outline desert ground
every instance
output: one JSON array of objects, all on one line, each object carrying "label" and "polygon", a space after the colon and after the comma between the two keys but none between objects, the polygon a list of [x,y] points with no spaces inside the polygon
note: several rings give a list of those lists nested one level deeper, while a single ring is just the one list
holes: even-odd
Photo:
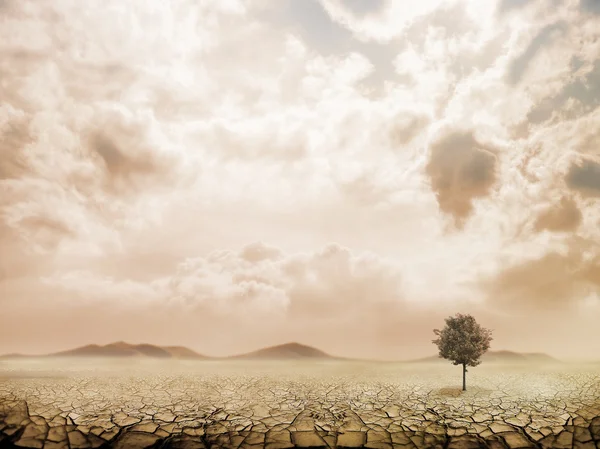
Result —
[{"label": "desert ground", "polygon": [[490,447],[497,448],[547,447],[566,448],[600,448],[600,364],[513,365],[488,363],[469,369],[467,376],[467,391],[463,393],[461,368],[448,363],[410,363],[339,361],[248,361],[47,359],[0,360],[0,447],[63,448],[75,449],[104,447],[269,448],[313,447],[426,448]]}]

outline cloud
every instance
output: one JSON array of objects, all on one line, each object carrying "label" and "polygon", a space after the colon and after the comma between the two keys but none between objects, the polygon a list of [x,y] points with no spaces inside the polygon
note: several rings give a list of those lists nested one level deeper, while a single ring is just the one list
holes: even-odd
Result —
[{"label": "cloud", "polygon": [[497,8],[499,13],[505,13],[516,9],[520,9],[530,5],[534,3],[534,0],[499,0]]},{"label": "cloud", "polygon": [[[75,314],[92,309],[99,320],[115,315],[138,316],[131,324],[141,336],[148,334],[139,326],[156,314],[181,322],[186,317],[195,317],[203,328],[202,332],[217,332],[228,326],[232,347],[227,340],[212,346],[212,352],[241,346],[242,335],[251,343],[262,331],[261,344],[273,344],[273,332],[280,343],[290,338],[310,341],[311,334],[331,335],[331,340],[337,345],[350,341],[359,341],[361,334],[355,327],[361,323],[368,328],[382,326],[390,332],[398,319],[405,320],[412,313],[423,313],[417,304],[406,301],[403,290],[402,275],[398,266],[391,261],[373,254],[353,252],[335,242],[315,251],[288,253],[272,246],[258,242],[243,246],[239,251],[220,250],[181,262],[174,272],[156,279],[142,282],[113,276],[103,276],[88,270],[81,270],[45,275],[42,286],[49,294],[45,300],[35,299],[46,307],[62,308],[71,303]],[[355,337],[338,338],[335,334],[343,335],[353,329]],[[26,287],[31,291],[37,284],[31,281]],[[198,333],[188,327],[187,335]]]},{"label": "cloud", "polygon": [[356,15],[366,15],[371,14],[378,11],[382,9],[386,2],[385,0],[342,0],[341,3],[349,9]]},{"label": "cloud", "polygon": [[572,189],[593,196],[600,196],[600,163],[594,160],[584,158],[581,163],[573,163],[570,168],[566,176],[565,180],[568,186]]},{"label": "cloud", "polygon": [[557,232],[566,232],[575,230],[581,224],[582,218],[582,213],[574,199],[566,196],[561,199],[559,203],[553,205],[541,213],[536,219],[534,227],[536,231],[547,230]]},{"label": "cloud", "polygon": [[396,119],[395,117],[391,128],[390,135],[393,145],[402,146],[408,144],[417,136],[422,133],[425,127],[431,123],[431,117],[424,114],[412,114],[400,113]]},{"label": "cloud", "polygon": [[253,244],[243,248],[241,252],[220,251],[209,254],[206,258],[191,259],[180,266],[177,272],[168,282],[170,296],[187,304],[205,307],[216,312],[238,317],[276,314],[280,318],[321,321],[333,316],[342,321],[379,301],[402,302],[401,276],[398,269],[392,264],[374,256],[353,254],[346,248],[333,244],[313,253],[283,254],[280,250],[261,244]]},{"label": "cloud", "polygon": [[585,12],[588,12],[596,14],[600,13],[600,3],[596,0],[580,0],[580,5],[581,9]]},{"label": "cloud", "polygon": [[[42,278],[42,282],[54,289],[69,294],[69,303],[76,303],[79,307],[92,304],[102,304],[109,307],[117,307],[122,310],[138,310],[146,307],[151,308],[156,306],[157,301],[161,300],[159,287],[156,282],[150,283],[137,282],[126,279],[118,279],[102,276],[89,271],[78,270]],[[54,303],[63,302],[59,300]]]},{"label": "cloud", "polygon": [[[595,181],[597,160],[599,27],[590,2],[443,0],[379,2],[333,0],[128,2],[91,0],[84,8],[73,0],[2,2],[0,36],[0,267],[3,316],[33,318],[21,329],[15,324],[2,342],[33,342],[36,328],[62,323],[64,342],[78,340],[77,332],[99,339],[140,335],[188,342],[217,341],[218,351],[239,350],[234,340],[253,345],[301,337],[343,348],[352,345],[367,354],[372,346],[391,353],[414,333],[430,340],[416,325],[429,326],[428,312],[477,305],[482,315],[488,306],[501,318],[500,305],[515,304],[507,312],[506,336],[531,275],[531,298],[549,295],[552,304],[575,303],[592,291],[600,229]],[[543,270],[562,280],[553,290],[543,285]],[[545,333],[546,316],[528,328]],[[589,318],[564,315],[580,324]],[[260,52],[248,51],[250,41]],[[563,261],[572,271],[559,270]]]},{"label": "cloud", "polygon": [[519,82],[527,70],[530,64],[534,62],[537,55],[543,48],[550,45],[554,39],[558,39],[565,30],[565,23],[556,23],[545,27],[532,39],[532,40],[524,52],[516,59],[512,63],[509,69],[508,76],[510,83],[515,84]]},{"label": "cloud", "polygon": [[392,305],[404,305],[401,274],[398,267],[391,262],[371,254],[354,254],[348,249],[336,244],[331,244],[316,252],[287,254],[277,248],[259,242],[244,246],[240,251],[221,250],[212,252],[204,257],[191,258],[179,264],[175,272],[149,282],[140,282],[97,275],[88,271],[75,271],[56,276],[45,276],[45,282],[72,292],[82,301],[103,301],[107,304],[123,301],[149,307],[156,300],[162,300],[165,304],[203,310],[229,319],[252,320],[272,316],[292,320],[327,320],[331,315],[342,321],[350,315],[362,313],[374,304],[381,302]]},{"label": "cloud", "polygon": [[152,124],[151,118],[141,117],[132,117],[122,112],[116,110],[98,111],[94,129],[89,131],[88,146],[91,158],[95,161],[106,177],[108,191],[114,190],[118,191],[129,188],[147,190],[158,186],[162,183],[174,183],[177,179],[175,160],[166,151],[159,149],[149,136]]},{"label": "cloud", "polygon": [[48,258],[39,254],[35,254],[26,244],[19,233],[16,229],[0,221],[0,244],[3,249],[0,253],[0,283],[9,279],[18,278],[26,276],[34,276],[39,273],[40,266],[48,262]]},{"label": "cloud", "polygon": [[551,253],[536,260],[525,262],[505,270],[493,281],[489,293],[500,306],[510,308],[527,308],[531,311],[538,309],[543,310],[565,307],[573,296],[581,293],[580,288],[573,275],[575,261],[556,253]]},{"label": "cloud", "polygon": [[463,223],[473,210],[472,200],[487,196],[496,181],[496,155],[476,140],[472,132],[454,131],[440,137],[430,144],[430,153],[429,160],[425,169],[430,180],[432,189],[436,194],[441,211],[452,215],[457,223]]},{"label": "cloud", "polygon": [[360,38],[366,40],[373,40],[381,42],[387,42],[398,37],[409,27],[420,18],[426,16],[448,3],[444,0],[425,0],[417,2],[381,2],[370,2],[370,14],[356,14],[356,7],[358,3],[367,3],[354,0],[353,4],[354,8],[349,8],[347,2],[339,0],[321,0],[323,7],[334,21],[347,28]]},{"label": "cloud", "polygon": [[309,150],[308,134],[295,122],[293,117],[286,114],[282,114],[278,116],[258,117],[251,122],[217,123],[213,126],[202,131],[202,135],[206,143],[218,149],[221,157],[227,160],[255,163],[264,160],[269,160],[287,163],[291,163],[305,159]]},{"label": "cloud", "polygon": [[[328,58],[344,58],[353,53],[362,55],[372,65],[372,69],[359,83],[362,88],[374,94],[381,94],[384,89],[385,84],[393,80],[395,76],[392,62],[397,52],[397,43],[375,41],[363,39],[343,22],[337,20],[327,11],[327,6],[316,0],[308,0],[301,2],[293,0],[283,0],[275,4],[267,3],[258,14],[259,19],[283,33],[293,36],[304,45],[308,53],[312,55],[316,54]],[[355,13],[350,11],[345,5],[336,4],[334,8],[339,8],[354,17]],[[367,2],[372,14],[378,14],[374,7],[378,2]]]},{"label": "cloud", "polygon": [[[532,108],[527,115],[528,122],[532,124],[538,124],[550,119],[555,116],[557,120],[561,120],[561,115],[573,116],[586,114],[596,109],[600,104],[600,85],[594,81],[600,77],[600,60],[594,61],[587,70],[583,68],[583,62],[577,59],[572,59],[572,69],[577,75],[574,80],[566,83],[558,93],[543,99]],[[580,70],[583,72],[579,75]]]},{"label": "cloud", "polygon": [[530,258],[506,265],[495,275],[486,279],[484,283],[488,289],[488,303],[499,309],[507,307],[516,311],[523,310],[533,313],[537,308],[540,312],[556,310],[566,314],[579,304],[581,300],[592,294],[600,292],[600,247],[595,240],[591,240],[571,235],[563,240],[561,247]]},{"label": "cloud", "polygon": [[283,257],[283,252],[277,248],[272,247],[264,244],[260,242],[256,242],[245,246],[240,252],[239,257],[249,262],[255,263],[267,260],[277,260]]},{"label": "cloud", "polygon": [[21,112],[15,110],[9,106],[4,106],[4,114],[0,114],[0,153],[2,156],[0,159],[0,179],[6,179],[17,178],[28,171],[28,163],[25,148],[33,139],[29,130],[29,121],[27,116]]}]

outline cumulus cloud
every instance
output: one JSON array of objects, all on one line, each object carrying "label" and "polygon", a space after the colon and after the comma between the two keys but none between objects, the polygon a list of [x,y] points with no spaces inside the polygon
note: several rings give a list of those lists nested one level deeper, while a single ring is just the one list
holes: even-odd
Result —
[{"label": "cumulus cloud", "polygon": [[349,249],[336,244],[330,244],[316,252],[287,254],[279,249],[259,242],[245,246],[239,251],[219,250],[202,257],[191,258],[181,262],[173,273],[146,283],[95,275],[89,271],[77,271],[45,277],[43,282],[74,292],[80,301],[106,300],[107,306],[122,301],[144,307],[144,302],[149,307],[159,298],[169,304],[205,310],[234,319],[269,317],[273,314],[281,319],[326,320],[331,316],[340,321],[364,312],[377,303],[402,305],[404,301],[400,268],[393,262],[372,254],[353,254]]},{"label": "cumulus cloud", "polygon": [[[249,345],[298,338],[343,349],[348,333],[359,353],[377,344],[383,355],[411,340],[411,332],[430,340],[416,325],[429,326],[434,311],[472,308],[502,329],[503,312],[514,318],[521,297],[530,305],[550,303],[556,309],[590,299],[598,291],[597,270],[600,213],[597,205],[600,29],[593,2],[443,0],[393,1],[334,0],[127,2],[109,0],[40,2],[27,0],[0,2],[0,237],[0,287],[3,316],[31,316],[31,327],[10,327],[19,338],[0,338],[1,342],[33,342],[33,326],[51,315],[65,330],[61,342],[76,341],[80,334],[68,336],[68,314],[81,323],[99,316],[93,336],[107,342],[116,328],[121,338],[159,328],[175,344],[207,339],[238,322],[238,330],[223,337],[218,350],[235,352],[240,339]],[[508,331],[498,343],[511,341]],[[133,316],[140,324],[127,328]]]},{"label": "cumulus cloud", "polygon": [[220,251],[209,254],[206,258],[191,259],[182,264],[168,283],[172,297],[190,304],[200,304],[212,310],[223,311],[228,315],[251,316],[263,313],[294,319],[320,321],[333,317],[340,321],[348,320],[348,314],[354,318],[376,302],[402,302],[401,276],[397,267],[392,264],[374,256],[364,255],[353,255],[348,249],[335,244],[329,245],[317,252],[285,255],[279,250],[262,244],[255,244],[244,247],[241,252]]},{"label": "cumulus cloud", "polygon": [[[210,322],[211,331],[225,330],[239,340],[244,333],[256,334],[258,322],[264,331],[276,332],[282,338],[310,339],[312,331],[324,334],[354,331],[357,338],[343,337],[348,341],[359,339],[361,335],[356,326],[368,328],[382,325],[390,331],[396,321],[387,319],[384,312],[397,314],[398,319],[405,319],[412,309],[417,313],[419,309],[405,300],[400,269],[393,261],[367,253],[357,254],[337,244],[330,244],[317,251],[311,252],[286,253],[277,248],[259,242],[244,246],[239,251],[221,250],[181,262],[174,272],[148,282],[104,276],[88,271],[79,270],[44,276],[41,285],[51,296],[54,307],[72,307],[75,313],[93,309],[98,319],[118,313],[128,316],[140,315],[139,321],[134,319],[131,324],[142,336],[148,333],[139,322],[144,322],[148,316],[158,314],[178,320],[185,316],[192,316],[204,323]],[[226,352],[230,346],[226,343],[222,346],[215,344],[209,351]],[[41,328],[46,326],[42,315],[34,318]],[[191,335],[197,333],[190,327],[187,332]],[[36,284],[30,282],[26,288],[30,289]]]},{"label": "cumulus cloud", "polygon": [[472,211],[472,201],[477,198],[484,197],[488,195],[496,179],[496,155],[487,147],[476,140],[472,132],[453,131],[439,138],[430,145],[430,158],[426,167],[426,171],[431,181],[431,186],[436,195],[441,210],[452,215],[458,223],[462,223]]}]

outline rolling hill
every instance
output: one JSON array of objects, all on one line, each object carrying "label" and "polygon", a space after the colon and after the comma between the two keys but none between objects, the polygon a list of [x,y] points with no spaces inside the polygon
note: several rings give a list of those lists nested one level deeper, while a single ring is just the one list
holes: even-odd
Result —
[{"label": "rolling hill", "polygon": [[[499,350],[497,351],[489,351],[482,356],[482,363],[505,363],[516,364],[527,363],[532,364],[555,363],[561,363],[561,361],[547,354],[541,353],[525,353],[503,350]],[[408,361],[410,363],[451,363],[448,361],[435,355],[427,357]]]},{"label": "rolling hill", "polygon": [[204,359],[209,358],[188,348],[180,346],[159,346],[148,344],[138,344],[136,345],[123,342],[115,342],[103,346],[92,344],[50,354],[40,355],[35,355],[9,354],[1,357],[5,358],[44,357],[79,357],[83,358],[98,357],[136,357],[190,359]]},{"label": "rolling hill", "polygon": [[160,346],[148,344],[130,344],[122,341],[103,345],[92,344],[50,354],[37,355],[10,354],[0,357],[4,359],[52,357],[78,357],[83,358],[106,357],[141,357],[167,359],[224,360],[267,360],[314,359],[320,360],[327,359],[338,359],[316,348],[298,343],[288,343],[260,349],[252,352],[226,357],[210,357],[199,354],[185,346]]},{"label": "rolling hill", "polygon": [[[161,346],[149,344],[131,344],[122,341],[103,345],[92,344],[50,354],[40,355],[9,354],[0,356],[0,359],[12,359],[58,357],[77,357],[84,358],[105,357],[126,357],[164,359],[216,360],[220,361],[235,360],[338,360],[355,361],[360,360],[333,356],[314,347],[294,342],[259,349],[251,352],[225,357],[212,357],[200,354],[184,346]],[[505,364],[550,364],[563,362],[549,355],[542,353],[525,353],[503,350],[489,351],[482,357],[482,363]],[[404,361],[404,363],[450,363],[449,361],[434,355],[427,357]]]},{"label": "rolling hill", "polygon": [[279,360],[302,359],[338,359],[316,348],[298,343],[293,342],[280,345],[273,346],[261,349],[248,353],[227,357],[227,359],[260,360]]},{"label": "rolling hill", "polygon": [[505,351],[492,351],[486,354],[482,357],[482,361],[487,362],[494,362],[533,363],[559,363],[559,360],[545,353],[522,353],[509,351],[503,350]]}]

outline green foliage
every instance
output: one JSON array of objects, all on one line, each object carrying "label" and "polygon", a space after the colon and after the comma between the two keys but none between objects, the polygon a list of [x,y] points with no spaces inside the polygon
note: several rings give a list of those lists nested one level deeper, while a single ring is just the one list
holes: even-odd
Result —
[{"label": "green foliage", "polygon": [[471,315],[466,315],[458,313],[455,317],[450,317],[446,319],[446,325],[442,330],[434,329],[434,333],[439,337],[433,341],[438,347],[440,357],[450,360],[455,365],[477,366],[481,363],[480,358],[489,348],[492,340],[491,335],[492,331],[481,327]]}]

